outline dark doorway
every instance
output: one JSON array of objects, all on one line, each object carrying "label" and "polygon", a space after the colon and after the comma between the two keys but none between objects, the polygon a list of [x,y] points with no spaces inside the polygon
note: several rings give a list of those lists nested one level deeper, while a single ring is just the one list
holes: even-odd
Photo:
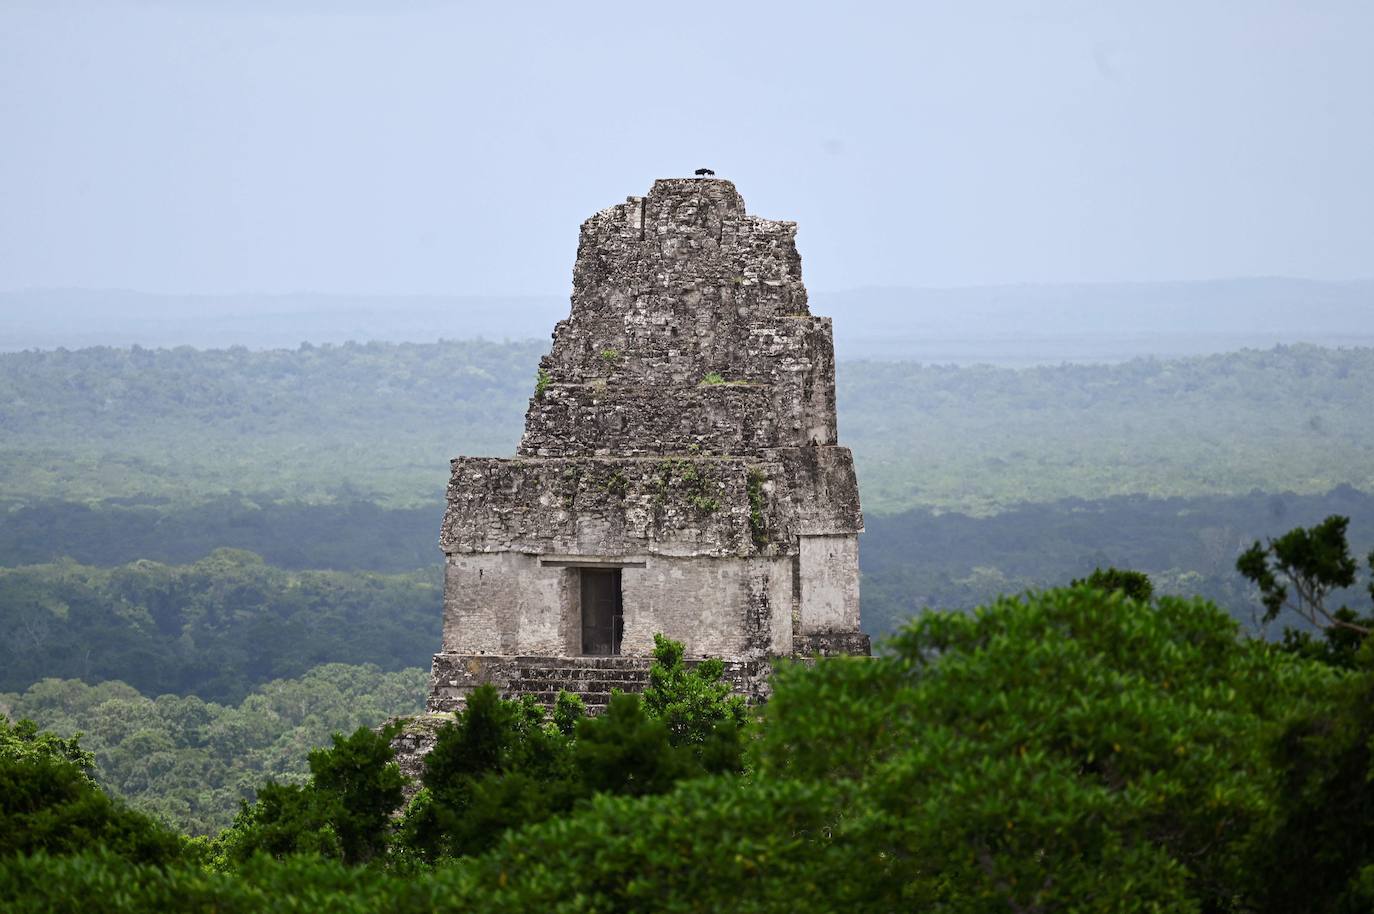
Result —
[{"label": "dark doorway", "polygon": [[588,655],[618,655],[620,651],[623,628],[623,611],[620,569],[603,569],[581,568],[580,572],[582,640],[582,653]]}]

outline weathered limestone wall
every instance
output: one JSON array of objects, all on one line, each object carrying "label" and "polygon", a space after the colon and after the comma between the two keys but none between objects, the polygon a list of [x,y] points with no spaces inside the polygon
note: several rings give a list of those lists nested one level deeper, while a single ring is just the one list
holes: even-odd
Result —
[{"label": "weathered limestone wall", "polygon": [[623,573],[625,629],[622,653],[645,656],[652,653],[655,632],[692,645],[694,655],[755,661],[790,652],[792,608],[794,604],[792,560],[778,557],[734,558],[706,562],[684,557],[650,557],[643,569],[626,569]]},{"label": "weathered limestone wall", "polygon": [[443,652],[500,656],[576,656],[581,653],[581,623],[578,567],[621,567],[624,608],[622,655],[646,657],[652,653],[655,632],[694,646],[694,655],[750,659],[789,654],[792,649],[792,613],[796,600],[792,559],[785,557],[722,558],[708,563],[692,558],[653,555],[623,556],[628,564],[598,563],[590,556],[541,556],[504,552],[450,555],[446,567]]},{"label": "weathered limestone wall", "polygon": [[[684,452],[691,446],[716,454],[750,453],[760,448],[834,444],[836,440],[833,345],[829,318],[799,316],[771,319],[767,325],[740,329],[740,337],[721,341],[734,345],[727,353],[682,350],[671,340],[648,341],[657,351],[625,350],[607,342],[588,359],[544,360],[551,380],[543,394],[531,399],[526,428],[518,452],[521,456],[560,456],[601,453],[626,455]],[[610,325],[599,336],[630,345],[617,336],[613,316],[600,315],[601,323]],[[661,410],[665,384],[673,391],[674,410]],[[586,437],[592,428],[605,437]]]},{"label": "weathered limestone wall", "polygon": [[805,635],[827,632],[845,632],[859,630],[858,606],[859,580],[857,561],[857,537],[853,535],[800,536],[799,562],[800,596],[799,633]]},{"label": "weathered limestone wall", "polygon": [[762,450],[756,458],[578,458],[526,459],[462,458],[454,461],[440,543],[446,554],[500,551],[610,555],[641,553],[722,557],[756,554],[796,554],[796,536],[861,532],[862,526],[857,486],[849,449],[833,447]]},{"label": "weathered limestone wall", "polygon": [[[746,382],[696,385],[677,390],[675,410],[663,410],[660,391],[634,386],[610,388],[609,384],[594,382],[582,384],[551,384],[543,395],[531,401],[531,410],[539,413],[539,426],[526,433],[519,450],[522,455],[543,457],[616,456],[630,457],[698,453],[717,455],[752,454],[791,435],[801,445],[804,416],[783,414],[770,385]],[[559,435],[549,430],[564,429]]]}]

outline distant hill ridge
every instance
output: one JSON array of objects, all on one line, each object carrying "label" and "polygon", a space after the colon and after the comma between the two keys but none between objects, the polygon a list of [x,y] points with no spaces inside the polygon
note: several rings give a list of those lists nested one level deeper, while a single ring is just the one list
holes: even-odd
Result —
[{"label": "distant hill ridge", "polygon": [[[955,288],[871,288],[811,293],[814,306],[833,317],[839,357],[969,364],[1027,365],[1073,361],[1118,361],[1141,355],[1180,356],[1303,342],[1332,346],[1374,345],[1374,280],[1334,282],[1281,278],[1247,278],[1208,281],[990,286]],[[440,339],[544,340],[554,322],[568,314],[567,296],[464,296],[285,294],[150,294],[124,290],[74,290],[0,291],[0,351],[115,345],[276,348],[349,341],[430,342]]]}]

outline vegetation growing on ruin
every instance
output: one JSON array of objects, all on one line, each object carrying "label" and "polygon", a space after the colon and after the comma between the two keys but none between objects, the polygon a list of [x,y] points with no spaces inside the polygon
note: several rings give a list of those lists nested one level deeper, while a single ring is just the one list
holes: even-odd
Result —
[{"label": "vegetation growing on ruin", "polygon": [[739,379],[728,379],[716,371],[711,371],[706,374],[699,383],[699,386],[752,386],[750,381]]},{"label": "vegetation growing on ruin", "polygon": [[575,505],[584,473],[582,465],[574,464],[564,469],[562,476],[564,483],[564,493],[562,502],[565,509],[570,509]]},{"label": "vegetation growing on ruin", "polygon": [[711,475],[702,471],[694,461],[680,458],[668,458],[658,462],[656,469],[654,503],[655,508],[661,510],[672,498],[680,498],[704,515],[712,513],[720,508],[717,486],[712,480]]},{"label": "vegetation growing on ruin", "polygon": [[713,496],[701,494],[693,494],[687,498],[696,510],[704,514],[712,513],[719,509],[720,505],[719,499]]},{"label": "vegetation growing on ruin", "polygon": [[607,492],[618,497],[625,495],[628,491],[629,487],[629,480],[623,473],[618,470],[613,470],[606,474],[601,484],[603,489]]}]

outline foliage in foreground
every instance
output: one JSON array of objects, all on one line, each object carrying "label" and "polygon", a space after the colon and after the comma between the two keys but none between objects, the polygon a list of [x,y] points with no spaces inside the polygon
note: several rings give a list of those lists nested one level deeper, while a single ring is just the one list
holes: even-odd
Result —
[{"label": "foliage in foreground", "polygon": [[184,840],[148,817],[129,808],[105,794],[89,775],[92,758],[73,741],[45,733],[25,719],[13,724],[0,715],[0,859],[16,855],[45,854],[71,854],[102,848],[129,863],[165,864],[184,856]]},{"label": "foliage in foreground", "polygon": [[[307,856],[247,857],[231,873],[209,874],[194,866],[136,868],[109,856],[17,857],[0,866],[0,900],[18,910],[80,910],[118,884],[113,910],[288,910],[292,905],[343,910],[757,911],[925,909],[947,911],[1287,911],[1352,912],[1374,904],[1370,739],[1374,736],[1374,657],[1349,672],[1239,636],[1233,622],[1209,603],[1165,597],[1150,603],[1082,585],[998,602],[973,615],[933,613],[911,623],[881,660],[837,659],[783,670],[748,744],[745,775],[691,775],[650,791],[589,791],[564,811],[501,831],[460,859],[427,867],[393,845],[389,857],[362,869]],[[481,783],[521,799],[542,794],[511,742],[510,708],[493,702],[486,719],[456,726],[445,766],[462,769],[469,811]],[[598,727],[617,727],[611,716],[577,724],[578,743]],[[543,720],[537,740],[563,731]]]},{"label": "foliage in foreground", "polygon": [[551,718],[533,698],[506,702],[490,685],[474,691],[458,719],[438,729],[436,743],[424,762],[423,785],[392,836],[388,818],[401,806],[400,776],[386,746],[395,732],[360,729],[347,739],[335,735],[333,748],[310,754],[311,780],[306,786],[267,784],[212,847],[216,866],[240,865],[259,852],[279,857],[306,852],[356,862],[376,858],[390,845],[394,861],[426,862],[478,855],[492,848],[508,831],[568,813],[598,795],[648,796],[666,793],[680,782],[710,774],[739,772],[744,705],[722,679],[722,664],[708,661],[687,669],[681,643],[658,637],[646,695],[614,694],[603,716],[588,719],[574,696],[561,695]]}]

